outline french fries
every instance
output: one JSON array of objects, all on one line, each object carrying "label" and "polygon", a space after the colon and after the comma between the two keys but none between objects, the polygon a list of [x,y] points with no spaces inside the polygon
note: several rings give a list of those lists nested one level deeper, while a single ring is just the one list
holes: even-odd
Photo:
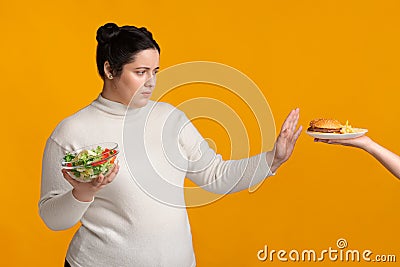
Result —
[{"label": "french fries", "polygon": [[349,123],[347,119],[346,122],[346,124],[342,126],[341,131],[339,131],[343,134],[350,133],[355,133],[355,131]]}]

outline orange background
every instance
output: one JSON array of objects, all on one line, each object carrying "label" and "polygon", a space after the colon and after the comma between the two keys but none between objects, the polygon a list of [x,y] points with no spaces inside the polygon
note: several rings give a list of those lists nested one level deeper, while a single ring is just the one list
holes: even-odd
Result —
[{"label": "orange background", "polygon": [[[349,119],[353,126],[368,128],[370,137],[399,154],[398,131],[400,72],[400,1],[324,1],[230,1],[108,1],[75,1],[0,1],[1,40],[1,72],[3,162],[0,230],[1,238],[0,253],[2,266],[61,266],[69,241],[77,228],[61,232],[51,232],[38,217],[41,162],[45,141],[59,121],[90,103],[99,94],[102,84],[95,67],[95,33],[98,27],[108,21],[147,27],[154,35],[161,47],[161,68],[193,60],[217,61],[232,66],[249,76],[261,89],[270,105],[278,128],[291,108],[301,107],[301,123],[304,127],[315,117],[334,117],[342,121]],[[303,263],[259,262],[255,253],[266,245],[273,249],[308,249],[321,250],[334,247],[338,238],[346,238],[350,249],[370,249],[376,254],[396,254],[400,262],[400,183],[369,155],[357,149],[316,144],[303,132],[292,158],[255,193],[243,192],[228,196],[210,205],[188,209],[198,266],[311,266],[352,266],[356,264],[343,262]],[[220,154],[227,155],[230,149],[219,127],[204,127],[199,122],[198,127],[205,137],[213,138]],[[169,102],[176,104],[196,95],[195,90],[192,95],[175,95]],[[213,93],[208,88],[200,94]]]}]

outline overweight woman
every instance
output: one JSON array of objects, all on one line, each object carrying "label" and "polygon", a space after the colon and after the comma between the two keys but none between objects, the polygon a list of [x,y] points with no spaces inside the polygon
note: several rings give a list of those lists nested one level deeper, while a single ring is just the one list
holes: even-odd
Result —
[{"label": "overweight woman", "polygon": [[[255,156],[238,160],[225,160],[214,152],[183,112],[166,103],[151,101],[151,96],[156,84],[156,75],[159,69],[160,47],[147,29],[130,26],[119,27],[115,24],[108,23],[98,29],[96,38],[98,42],[96,56],[98,72],[104,82],[102,90],[96,99],[87,106],[59,123],[47,141],[43,157],[41,195],[39,204],[40,216],[51,230],[66,230],[81,221],[81,225],[70,243],[66,257],[65,266],[80,267],[124,267],[141,266],[176,267],[196,266],[191,234],[184,198],[183,182],[186,177],[206,190],[221,194],[241,191],[273,174],[291,155],[302,128],[297,128],[299,109],[292,110],[285,121],[272,151],[265,152]],[[119,164],[106,176],[101,175],[90,183],[83,183],[72,179],[66,171],[61,169],[60,161],[67,151],[102,142],[115,142],[120,145]]]}]

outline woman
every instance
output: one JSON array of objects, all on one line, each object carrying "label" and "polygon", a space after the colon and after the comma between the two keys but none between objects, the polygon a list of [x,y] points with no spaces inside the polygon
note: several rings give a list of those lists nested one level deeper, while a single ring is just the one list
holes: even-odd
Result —
[{"label": "woman", "polygon": [[[273,150],[247,159],[225,161],[211,149],[183,113],[168,104],[148,100],[155,86],[156,74],[159,68],[159,47],[148,30],[131,26],[120,27],[109,22],[97,30],[97,67],[104,84],[101,94],[88,106],[62,121],[53,132],[47,142],[43,158],[41,196],[39,207],[41,217],[50,229],[59,230],[70,228],[80,221],[81,226],[71,241],[66,258],[65,266],[81,267],[122,266],[196,266],[187,214],[184,204],[183,181],[187,177],[205,189],[217,193],[236,192],[247,188],[273,174],[290,157],[302,127],[296,130],[300,110],[292,110],[283,125]],[[66,152],[88,145],[110,141],[120,144],[124,143],[119,156],[120,166],[116,166],[108,176],[101,176],[89,183],[83,183],[73,180],[64,169],[60,172],[59,161]]]},{"label": "woman", "polygon": [[321,142],[331,144],[338,144],[342,145],[355,147],[360,148],[364,150],[370,154],[375,158],[396,177],[400,179],[400,157],[394,153],[375,142],[370,138],[364,135],[360,137],[352,139],[335,140],[321,139],[315,139],[316,142]]}]

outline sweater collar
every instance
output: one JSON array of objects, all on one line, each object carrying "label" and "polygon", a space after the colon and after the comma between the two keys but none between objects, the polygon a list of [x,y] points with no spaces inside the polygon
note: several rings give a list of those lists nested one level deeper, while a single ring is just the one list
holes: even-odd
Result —
[{"label": "sweater collar", "polygon": [[134,108],[130,107],[118,102],[112,101],[106,98],[104,98],[100,93],[98,97],[98,98],[91,103],[91,105],[103,111],[104,112],[112,115],[123,116],[128,115],[126,114],[132,115],[137,113],[142,109],[140,108]]}]

